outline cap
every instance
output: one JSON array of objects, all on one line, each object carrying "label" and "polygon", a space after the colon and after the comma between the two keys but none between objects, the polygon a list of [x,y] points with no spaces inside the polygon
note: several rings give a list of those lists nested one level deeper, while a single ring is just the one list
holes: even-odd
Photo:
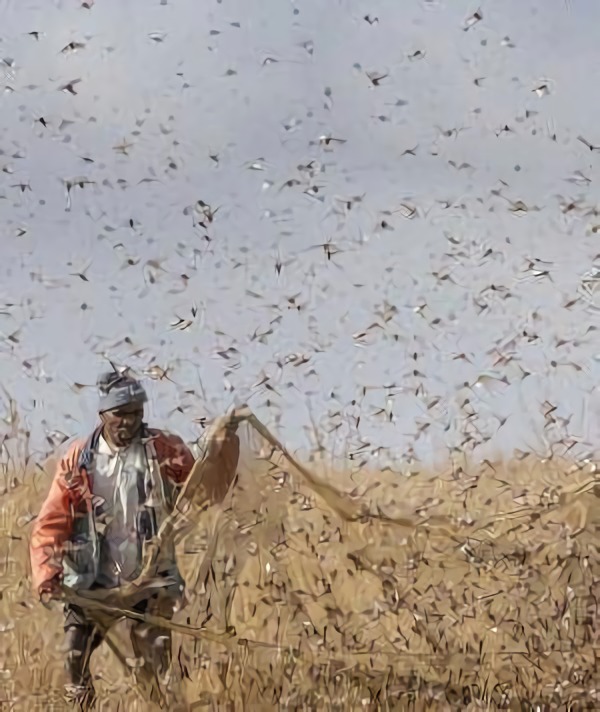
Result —
[{"label": "cap", "polygon": [[99,403],[99,412],[101,413],[134,403],[142,404],[147,402],[147,395],[142,385],[135,379],[130,376],[113,371],[103,373],[98,377],[97,384],[100,396]]}]

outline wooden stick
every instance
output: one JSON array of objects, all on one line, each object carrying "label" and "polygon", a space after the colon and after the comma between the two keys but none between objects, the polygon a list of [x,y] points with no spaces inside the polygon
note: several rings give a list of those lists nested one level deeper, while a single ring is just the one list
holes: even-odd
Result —
[{"label": "wooden stick", "polygon": [[108,603],[100,599],[83,595],[63,585],[64,600],[85,609],[87,615],[92,618],[94,623],[106,628],[123,618],[127,618],[163,628],[196,638],[206,639],[213,642],[226,644],[227,640],[234,637],[235,633],[231,631],[213,632],[204,629],[176,623],[164,616],[144,613]]}]

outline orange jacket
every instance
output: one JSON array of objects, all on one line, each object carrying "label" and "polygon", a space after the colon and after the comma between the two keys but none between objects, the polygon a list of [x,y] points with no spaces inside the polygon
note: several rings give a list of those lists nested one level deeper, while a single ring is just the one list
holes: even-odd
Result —
[{"label": "orange jacket", "polygon": [[[62,561],[64,549],[72,534],[78,518],[89,517],[93,511],[93,477],[81,460],[82,453],[88,442],[88,438],[75,441],[58,463],[49,493],[34,524],[31,538],[30,549],[33,589],[38,593],[42,584],[62,575],[63,571]],[[153,444],[161,475],[166,484],[172,483],[179,484],[185,481],[194,463],[194,457],[181,438],[155,429],[145,429]]]}]

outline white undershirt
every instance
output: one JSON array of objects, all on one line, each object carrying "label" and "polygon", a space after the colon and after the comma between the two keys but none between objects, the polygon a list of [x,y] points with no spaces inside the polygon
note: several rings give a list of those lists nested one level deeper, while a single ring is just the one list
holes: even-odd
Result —
[{"label": "white undershirt", "polygon": [[103,541],[100,553],[100,564],[97,583],[104,587],[118,586],[123,581],[131,580],[139,562],[139,552],[137,535],[138,489],[138,473],[147,468],[144,444],[140,441],[133,442],[130,446],[113,451],[104,438],[100,436],[95,462],[95,469],[93,477],[93,493],[106,517],[101,517],[97,527],[103,534]]}]

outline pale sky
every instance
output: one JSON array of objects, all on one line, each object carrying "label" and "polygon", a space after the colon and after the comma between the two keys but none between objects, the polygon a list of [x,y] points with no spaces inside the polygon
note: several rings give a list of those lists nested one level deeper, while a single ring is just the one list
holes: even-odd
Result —
[{"label": "pale sky", "polygon": [[[461,405],[468,396],[479,416],[471,418],[491,447],[510,454],[514,448],[543,448],[544,400],[554,404],[581,452],[598,450],[598,381],[600,293],[575,302],[584,276],[600,266],[597,205],[600,151],[590,151],[577,137],[600,145],[593,79],[598,75],[600,6],[588,0],[519,0],[430,2],[406,0],[209,0],[99,0],[88,10],[76,0],[38,3],[0,0],[0,88],[0,129],[1,293],[0,330],[4,335],[0,355],[4,387],[17,400],[35,446],[43,450],[46,429],[82,435],[95,425],[95,390],[72,391],[71,383],[93,384],[107,356],[138,371],[157,364],[177,383],[149,381],[151,423],[193,438],[200,432],[194,418],[217,415],[235,401],[245,401],[293,449],[306,447],[311,414],[323,431],[342,421],[328,416],[341,409],[344,424],[327,441],[335,452],[367,441],[401,459],[413,445],[417,457],[428,459],[460,441]],[[199,201],[218,209],[205,231],[187,209]],[[386,406],[386,390],[361,391],[362,386],[394,385],[391,420],[376,413]],[[467,389],[481,374],[496,374],[508,382]],[[71,190],[69,211],[64,181],[94,181]],[[388,308],[389,321],[357,339]],[[194,322],[184,331],[169,328],[179,318]],[[337,246],[329,261],[319,243]],[[58,89],[78,79],[73,94]],[[511,362],[498,362],[497,343]],[[259,384],[267,374],[276,393]],[[320,136],[344,139],[324,146]],[[358,431],[349,417],[361,413]],[[72,274],[86,268],[87,282]],[[483,18],[469,27],[476,10]]]}]

